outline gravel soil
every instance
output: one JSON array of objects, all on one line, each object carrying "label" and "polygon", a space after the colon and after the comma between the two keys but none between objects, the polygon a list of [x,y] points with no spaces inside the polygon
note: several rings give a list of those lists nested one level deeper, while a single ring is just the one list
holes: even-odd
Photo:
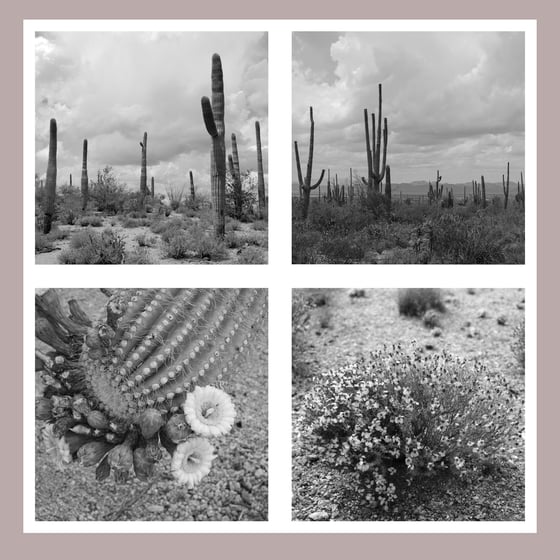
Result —
[{"label": "gravel soil", "polygon": [[300,290],[303,295],[320,304],[310,310],[306,331],[298,336],[293,345],[293,387],[292,391],[293,421],[292,473],[293,487],[292,516],[294,520],[419,520],[438,521],[455,520],[516,521],[524,519],[524,465],[523,452],[511,465],[499,468],[469,485],[455,478],[437,476],[403,489],[396,507],[389,513],[371,507],[356,489],[356,482],[351,474],[335,470],[320,460],[324,453],[320,440],[307,433],[302,414],[303,399],[313,386],[313,375],[343,365],[384,345],[400,343],[407,347],[414,340],[427,352],[444,350],[467,359],[481,359],[490,371],[504,373],[518,395],[517,405],[523,407],[524,379],[511,348],[514,327],[524,318],[524,294],[522,289],[459,289],[441,290],[447,310],[442,316],[441,335],[436,337],[419,319],[399,316],[396,289],[365,289],[365,297],[351,298],[348,290]]},{"label": "gravel soil", "polygon": [[[84,468],[74,463],[56,471],[43,449],[40,433],[43,423],[36,422],[35,477],[35,516],[37,521],[75,521],[134,520],[157,521],[259,521],[267,519],[268,488],[267,361],[267,346],[265,338],[258,348],[247,358],[242,368],[243,374],[227,380],[222,387],[232,398],[236,408],[236,421],[230,433],[212,441],[217,456],[208,475],[192,491],[178,484],[170,473],[170,458],[165,450],[153,478],[146,483],[134,479],[118,486],[111,477],[100,483],[96,482],[94,468]],[[92,318],[99,317],[106,298],[99,290],[68,289],[58,291],[64,301],[74,298]],[[41,386],[38,380],[35,392],[41,394]]]}]

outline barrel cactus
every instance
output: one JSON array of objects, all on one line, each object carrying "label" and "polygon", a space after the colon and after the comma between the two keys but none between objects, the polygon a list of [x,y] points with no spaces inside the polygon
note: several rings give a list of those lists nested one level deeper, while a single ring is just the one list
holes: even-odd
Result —
[{"label": "barrel cactus", "polygon": [[127,289],[111,291],[103,321],[93,322],[73,299],[68,304],[70,313],[66,315],[57,291],[51,290],[36,296],[36,337],[53,350],[48,352],[36,351],[36,364],[46,388],[42,396],[36,400],[36,418],[44,422],[43,437],[48,454],[60,465],[77,460],[85,467],[96,467],[96,480],[104,480],[112,473],[117,482],[124,482],[132,475],[144,481],[151,476],[164,448],[172,456],[171,471],[177,481],[192,488],[208,473],[215,455],[211,439],[225,434],[234,426],[235,406],[223,388],[241,365],[241,358],[256,347],[265,330],[267,309],[266,289]]}]

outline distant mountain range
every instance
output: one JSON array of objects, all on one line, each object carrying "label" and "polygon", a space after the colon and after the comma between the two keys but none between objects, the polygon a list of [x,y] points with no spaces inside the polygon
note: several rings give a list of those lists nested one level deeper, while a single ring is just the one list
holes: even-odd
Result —
[{"label": "distant mountain range", "polygon": [[[426,181],[416,181],[407,183],[392,183],[392,189],[393,197],[398,196],[402,192],[403,196],[408,195],[418,196],[419,195],[427,195],[429,188],[429,183]],[[455,197],[462,197],[465,186],[467,195],[472,194],[472,182],[458,183],[454,184],[443,182],[444,194],[446,189],[452,188]],[[497,195],[503,196],[503,187],[501,182],[486,182],[485,184],[487,197]],[[510,195],[514,197],[517,192],[517,181],[513,182],[510,178]],[[299,189],[297,183],[292,183],[292,191],[293,195],[298,195]],[[322,195],[326,194],[327,184],[324,180],[320,187]],[[318,188],[312,191],[312,196],[318,196]],[[435,188],[435,182],[431,183]]]}]

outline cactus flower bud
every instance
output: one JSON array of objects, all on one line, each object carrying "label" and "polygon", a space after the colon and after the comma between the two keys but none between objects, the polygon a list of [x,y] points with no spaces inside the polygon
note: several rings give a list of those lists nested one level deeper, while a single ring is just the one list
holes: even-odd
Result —
[{"label": "cactus flower bud", "polygon": [[90,426],[95,429],[105,430],[109,428],[109,422],[105,414],[98,410],[91,410],[87,415],[87,421]]},{"label": "cactus flower bud", "polygon": [[168,437],[175,443],[179,443],[185,441],[191,432],[187,422],[184,414],[174,414],[167,423],[165,427],[165,431]]},{"label": "cactus flower bud", "polygon": [[154,436],[165,423],[161,413],[155,409],[149,408],[138,415],[137,423],[140,428],[142,434],[145,439],[149,439]]},{"label": "cactus flower bud", "polygon": [[153,475],[155,462],[150,456],[149,458],[147,451],[145,447],[139,447],[134,450],[133,455],[133,460],[134,470],[137,477],[141,480],[146,480]]},{"label": "cactus flower bud", "polygon": [[131,447],[126,442],[112,448],[108,453],[108,462],[113,471],[115,477],[115,481],[119,483],[127,480],[129,472],[133,465],[133,452]]},{"label": "cactus flower bud", "polygon": [[43,397],[41,397],[36,399],[35,403],[36,417],[37,419],[46,421],[51,419],[52,413],[53,408],[51,400]]},{"label": "cactus flower bud", "polygon": [[88,403],[86,398],[81,395],[75,395],[72,405],[74,411],[78,412],[79,414],[86,415],[92,410]]},{"label": "cactus flower bud", "polygon": [[77,454],[78,459],[83,466],[88,467],[97,465],[108,452],[112,448],[111,444],[100,441],[91,441],[79,448]]}]

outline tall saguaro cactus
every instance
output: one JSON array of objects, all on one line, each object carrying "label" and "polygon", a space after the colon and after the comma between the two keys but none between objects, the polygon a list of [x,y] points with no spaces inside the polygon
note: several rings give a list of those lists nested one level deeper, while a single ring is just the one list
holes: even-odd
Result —
[{"label": "tall saguaro cactus", "polygon": [[233,184],[234,197],[235,217],[240,220],[242,213],[243,199],[241,175],[237,145],[236,136],[233,132],[231,136],[232,150],[232,154],[229,159],[230,171],[232,176]]},{"label": "tall saguaro cactus", "polygon": [[143,142],[140,142],[141,150],[141,165],[140,188],[141,198],[143,202],[145,196],[148,194],[147,179],[147,132],[144,132],[143,138]]},{"label": "tall saguaro cactus", "polygon": [[[387,117],[383,121],[383,129],[381,124],[382,118],[382,84],[378,84],[378,125],[376,130],[375,119],[375,113],[371,114],[372,125],[371,142],[370,141],[368,121],[368,110],[364,108],[364,122],[365,128],[366,150],[368,169],[367,179],[362,177],[362,181],[367,187],[369,192],[381,192],[381,183],[385,175],[386,169],[387,144],[388,140],[388,132]],[[383,135],[383,148],[381,145]]]},{"label": "tall saguaro cactus", "polygon": [[310,121],[310,137],[308,159],[305,180],[302,175],[300,160],[297,141],[294,141],[295,152],[299,186],[303,196],[302,207],[302,219],[307,219],[309,207],[311,190],[313,190],[319,186],[323,179],[325,170],[323,169],[317,182],[312,185],[311,181],[313,161],[314,137],[314,129],[313,108],[309,107]]},{"label": "tall saguaro cactus", "polygon": [[155,185],[154,178],[152,175],[151,180],[151,195],[152,199],[154,198],[155,194]]},{"label": "tall saguaro cactus", "polygon": [[502,175],[502,179],[504,196],[504,210],[507,209],[508,200],[509,196],[509,162],[507,162],[507,178]]},{"label": "tall saguaro cactus", "polygon": [[88,177],[87,164],[88,140],[84,138],[83,143],[83,157],[82,161],[81,182],[82,207],[82,211],[85,212],[87,206],[89,195],[88,185],[89,185]]},{"label": "tall saguaro cactus", "polygon": [[391,179],[390,166],[386,166],[385,192],[387,210],[390,214],[392,203],[392,190]]},{"label": "tall saguaro cactus", "polygon": [[190,188],[190,197],[192,202],[196,201],[195,200],[195,188],[192,170],[189,170]]},{"label": "tall saguaro cactus", "polygon": [[258,180],[257,184],[258,186],[258,199],[259,217],[263,219],[266,209],[266,202],[264,178],[262,155],[261,139],[260,132],[260,125],[259,121],[255,121],[255,127],[257,147],[257,160]]},{"label": "tall saguaro cactus", "polygon": [[49,151],[44,198],[44,216],[43,233],[47,234],[50,232],[55,211],[56,182],[57,176],[57,125],[56,121],[53,117],[50,121]]},{"label": "tall saguaro cactus", "polygon": [[225,234],[225,195],[226,173],[226,160],[224,114],[224,101],[223,74],[221,60],[219,54],[213,54],[212,61],[211,83],[212,87],[212,103],[206,95],[201,100],[203,117],[206,128],[212,140],[211,159],[211,192],[214,217],[214,233],[217,238],[223,238]]}]

